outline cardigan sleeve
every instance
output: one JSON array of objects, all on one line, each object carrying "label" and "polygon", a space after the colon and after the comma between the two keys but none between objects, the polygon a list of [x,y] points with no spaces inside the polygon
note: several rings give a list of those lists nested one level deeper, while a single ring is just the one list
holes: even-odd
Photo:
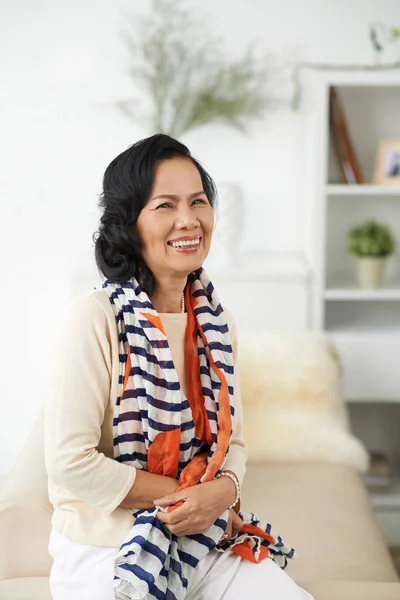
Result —
[{"label": "cardigan sleeve", "polygon": [[237,476],[241,486],[242,484],[246,469],[247,454],[244,437],[243,416],[243,412],[241,396],[240,379],[238,359],[238,344],[236,326],[231,313],[224,307],[227,318],[228,327],[231,334],[234,363],[234,393],[235,411],[233,421],[231,444],[223,468],[234,472]]},{"label": "cardigan sleeve", "polygon": [[106,456],[97,450],[101,435],[101,430],[110,395],[112,362],[111,354],[113,315],[107,315],[101,304],[92,293],[81,296],[72,302],[54,361],[51,392],[45,408],[45,457],[47,473],[54,483],[89,505],[109,514],[123,501],[135,481],[136,469]]}]

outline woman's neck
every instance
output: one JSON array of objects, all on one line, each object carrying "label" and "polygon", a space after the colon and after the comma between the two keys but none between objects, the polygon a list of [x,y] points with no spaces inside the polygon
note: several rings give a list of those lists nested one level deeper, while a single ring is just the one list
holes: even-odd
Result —
[{"label": "woman's neck", "polygon": [[151,297],[151,301],[155,309],[160,313],[182,313],[182,296],[186,283],[186,279],[179,282],[171,282],[168,284],[161,284],[158,282],[154,293]]}]

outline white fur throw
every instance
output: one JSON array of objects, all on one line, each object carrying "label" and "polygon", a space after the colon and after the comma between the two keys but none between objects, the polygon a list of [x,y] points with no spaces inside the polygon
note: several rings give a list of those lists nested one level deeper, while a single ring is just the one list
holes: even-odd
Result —
[{"label": "white fur throw", "polygon": [[369,463],[368,452],[360,441],[351,433],[347,410],[342,398],[342,378],[340,362],[337,352],[326,335],[310,333],[292,335],[284,334],[265,333],[248,336],[241,335],[239,341],[239,362],[244,414],[245,437],[248,450],[248,457],[250,462],[277,461],[327,461],[348,465],[360,472],[366,472]]}]

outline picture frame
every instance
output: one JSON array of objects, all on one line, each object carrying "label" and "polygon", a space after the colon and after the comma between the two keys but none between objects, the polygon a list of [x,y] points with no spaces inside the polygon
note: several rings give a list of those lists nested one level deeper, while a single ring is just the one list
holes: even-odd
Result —
[{"label": "picture frame", "polygon": [[400,139],[395,140],[382,140],[379,144],[376,158],[374,174],[374,184],[379,185],[387,185],[400,186]]}]

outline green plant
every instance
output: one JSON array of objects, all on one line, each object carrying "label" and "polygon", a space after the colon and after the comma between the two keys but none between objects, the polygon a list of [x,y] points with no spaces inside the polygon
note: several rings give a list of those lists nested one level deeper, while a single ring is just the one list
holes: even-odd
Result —
[{"label": "green plant", "polygon": [[124,114],[140,123],[146,123],[153,132],[162,132],[177,137],[188,131],[209,123],[222,122],[242,131],[246,130],[249,121],[260,119],[280,102],[270,81],[272,72],[271,61],[267,56],[257,57],[253,47],[248,48],[240,59],[228,59],[222,48],[221,41],[208,31],[204,16],[196,14],[192,6],[185,9],[183,0],[153,0],[151,15],[138,17],[126,16],[132,30],[124,35],[128,48],[130,65],[128,72],[138,91],[146,96],[147,113],[141,115],[139,101],[132,99],[118,102],[117,106]]},{"label": "green plant", "polygon": [[385,50],[384,44],[388,42],[393,44],[400,40],[400,27],[392,26],[387,26],[383,23],[379,22],[371,23],[369,31],[370,38],[374,51],[378,54],[382,54]]},{"label": "green plant", "polygon": [[369,220],[349,230],[347,241],[347,248],[350,254],[360,257],[387,257],[394,253],[396,248],[396,243],[392,233],[389,227],[373,220]]}]

